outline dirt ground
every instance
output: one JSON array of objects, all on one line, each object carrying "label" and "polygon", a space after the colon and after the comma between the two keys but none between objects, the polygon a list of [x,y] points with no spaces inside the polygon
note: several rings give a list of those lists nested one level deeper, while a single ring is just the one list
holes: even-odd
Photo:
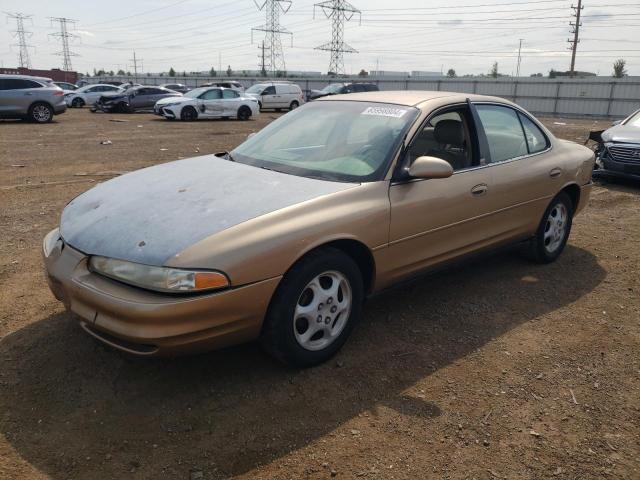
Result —
[{"label": "dirt ground", "polygon": [[[297,372],[273,361],[253,344],[189,358],[140,360],[102,346],[85,334],[49,292],[41,272],[40,245],[44,234],[57,225],[62,208],[73,197],[112,175],[166,161],[230,149],[277,115],[266,113],[257,122],[207,121],[192,124],[170,123],[147,114],[101,115],[73,109],[46,126],[0,121],[0,479],[295,479],[352,478],[407,479],[640,479],[640,250],[640,185],[598,184],[588,209],[576,219],[569,246],[557,262],[546,266],[532,265],[511,250],[428,276],[375,297],[365,305],[364,320],[335,360],[317,368]],[[609,123],[570,119],[543,119],[558,136],[582,141],[589,130]]]}]

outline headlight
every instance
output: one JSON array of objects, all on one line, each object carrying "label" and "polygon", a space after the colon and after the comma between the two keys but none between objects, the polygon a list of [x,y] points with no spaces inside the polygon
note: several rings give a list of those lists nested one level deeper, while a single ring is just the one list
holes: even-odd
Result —
[{"label": "headlight", "polygon": [[211,271],[203,271],[187,270],[165,267],[150,266],[126,261],[97,256],[91,256],[89,262],[89,270],[103,275],[138,287],[165,292],[200,292],[224,288],[230,285],[228,278],[222,273]]},{"label": "headlight", "polygon": [[48,257],[61,239],[60,233],[58,228],[55,229],[49,232],[45,237],[43,241],[43,252],[45,257]]},{"label": "headlight", "polygon": [[160,108],[171,107],[176,106],[180,104],[180,102],[176,102],[174,103],[164,104],[157,106]]}]

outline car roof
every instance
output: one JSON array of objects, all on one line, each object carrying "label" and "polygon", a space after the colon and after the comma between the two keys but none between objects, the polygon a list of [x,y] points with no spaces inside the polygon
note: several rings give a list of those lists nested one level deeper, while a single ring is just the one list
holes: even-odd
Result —
[{"label": "car roof", "polygon": [[452,103],[463,102],[469,99],[473,101],[487,101],[511,104],[511,102],[501,98],[481,95],[455,92],[439,91],[378,91],[355,93],[344,95],[335,95],[318,99],[318,101],[344,101],[344,100],[395,104],[409,106],[416,106],[429,101],[438,99],[447,98],[447,103]]},{"label": "car roof", "polygon": [[54,81],[51,78],[34,76],[25,75],[11,74],[0,74],[0,79],[12,79],[31,80],[45,82],[50,82]]}]

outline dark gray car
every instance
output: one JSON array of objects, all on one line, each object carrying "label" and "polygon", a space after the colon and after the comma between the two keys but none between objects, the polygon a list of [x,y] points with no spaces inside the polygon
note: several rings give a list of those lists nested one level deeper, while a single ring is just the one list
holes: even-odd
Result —
[{"label": "dark gray car", "polygon": [[31,120],[38,123],[46,123],[51,121],[55,115],[64,113],[67,108],[64,98],[63,90],[54,84],[51,79],[22,75],[0,75],[0,118],[22,118]]},{"label": "dark gray car", "polygon": [[164,98],[173,97],[182,97],[181,93],[170,90],[166,88],[154,86],[137,86],[120,93],[108,94],[101,96],[96,103],[93,111],[98,110],[105,112],[133,112],[139,110],[152,110],[156,102]]},{"label": "dark gray car", "polygon": [[625,177],[640,180],[640,109],[622,121],[617,122],[610,128],[602,132],[591,132],[590,138],[599,142],[596,151],[596,168],[593,176],[600,177]]}]

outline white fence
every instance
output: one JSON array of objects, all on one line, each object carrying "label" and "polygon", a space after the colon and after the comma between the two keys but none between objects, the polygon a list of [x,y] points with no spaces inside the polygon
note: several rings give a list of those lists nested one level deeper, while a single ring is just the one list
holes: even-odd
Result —
[{"label": "white fence", "polygon": [[[513,78],[500,78],[496,79],[482,78],[378,78],[374,77],[343,79],[338,80],[325,77],[305,77],[291,78],[285,79],[298,84],[306,92],[315,89],[320,89],[334,81],[364,81],[377,84],[381,90],[429,90],[484,94],[505,98],[513,101],[535,114],[567,116],[624,117],[640,108],[640,80],[636,78],[615,79],[610,77],[595,77],[583,79]],[[87,78],[92,84],[104,81],[135,81],[147,85],[158,85],[166,83],[182,83],[192,88],[213,81],[224,81],[227,77],[194,77],[140,76],[136,80],[131,77],[113,76]],[[265,82],[263,77],[230,77],[247,87],[255,83]]]}]

